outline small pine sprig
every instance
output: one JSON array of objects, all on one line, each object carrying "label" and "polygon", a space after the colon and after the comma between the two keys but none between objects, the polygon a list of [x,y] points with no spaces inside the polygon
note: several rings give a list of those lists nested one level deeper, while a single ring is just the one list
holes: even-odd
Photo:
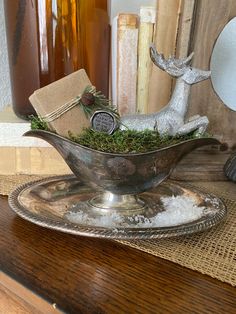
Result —
[{"label": "small pine sprig", "polygon": [[87,86],[82,94],[82,96],[77,98],[79,103],[83,110],[87,118],[90,118],[95,111],[98,110],[105,110],[113,114],[117,120],[120,120],[120,116],[117,110],[113,105],[112,107],[111,101],[104,96],[101,91],[97,91],[91,86]]},{"label": "small pine sprig", "polygon": [[40,117],[31,115],[29,118],[30,119],[31,127],[32,130],[40,130],[51,131],[48,126],[46,122],[42,119]]}]

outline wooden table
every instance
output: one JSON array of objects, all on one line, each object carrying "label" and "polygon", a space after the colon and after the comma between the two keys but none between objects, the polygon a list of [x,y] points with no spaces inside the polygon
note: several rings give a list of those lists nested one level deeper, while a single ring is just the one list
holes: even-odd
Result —
[{"label": "wooden table", "polygon": [[88,238],[70,235],[42,228],[24,220],[14,214],[9,208],[5,197],[0,197],[0,262],[2,273],[0,278],[2,285],[1,303],[2,309],[7,298],[17,306],[23,306],[25,310],[21,312],[13,311],[9,301],[7,313],[0,311],[1,314],[22,313],[58,313],[59,310],[68,313],[165,313],[196,313],[225,314],[236,313],[236,289],[229,285],[173,263],[119,244],[113,241]]}]

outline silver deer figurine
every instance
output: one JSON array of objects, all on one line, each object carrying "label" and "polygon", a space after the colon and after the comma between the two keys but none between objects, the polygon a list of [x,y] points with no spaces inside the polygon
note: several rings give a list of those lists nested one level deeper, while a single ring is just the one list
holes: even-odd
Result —
[{"label": "silver deer figurine", "polygon": [[202,135],[205,131],[208,125],[209,121],[206,116],[194,115],[185,122],[185,116],[187,111],[189,94],[191,85],[209,78],[211,73],[210,71],[205,71],[191,67],[190,63],[193,57],[193,53],[184,59],[176,59],[172,57],[166,60],[162,54],[159,54],[153,45],[150,46],[150,55],[151,59],[155,65],[177,79],[174,91],[168,104],[163,109],[156,113],[150,114],[144,114],[126,115],[121,118],[121,129],[127,128],[142,131],[146,129],[157,130],[162,135],[170,135],[170,136],[187,134],[194,131],[196,136]]}]

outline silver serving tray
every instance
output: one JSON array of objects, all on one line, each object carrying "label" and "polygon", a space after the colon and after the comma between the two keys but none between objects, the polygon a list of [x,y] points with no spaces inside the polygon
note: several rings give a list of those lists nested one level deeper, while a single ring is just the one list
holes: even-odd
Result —
[{"label": "silver serving tray", "polygon": [[[68,213],[84,210],[85,214],[87,209],[86,205],[93,196],[99,195],[99,193],[86,186],[75,177],[71,175],[69,176],[62,176],[52,177],[37,181],[27,183],[20,186],[9,195],[9,205],[19,216],[31,222],[41,226],[72,234],[86,236],[103,238],[124,239],[141,239],[164,238],[189,234],[204,231],[220,223],[226,215],[227,211],[226,207],[222,201],[215,196],[203,192],[195,188],[189,187],[183,183],[169,182],[171,181],[164,182],[156,188],[139,195],[148,205],[148,211],[153,215],[164,210],[160,198],[167,196],[190,195],[197,200],[198,206],[205,206],[207,210],[205,214],[200,218],[187,223],[165,227],[138,227],[134,221],[126,220],[125,224],[119,223],[116,225],[112,224],[102,225],[95,218],[102,215],[106,215],[106,212],[95,212],[89,213],[93,219],[93,223],[83,220],[79,223],[72,222],[68,217]],[[125,215],[128,215],[126,210]]]}]

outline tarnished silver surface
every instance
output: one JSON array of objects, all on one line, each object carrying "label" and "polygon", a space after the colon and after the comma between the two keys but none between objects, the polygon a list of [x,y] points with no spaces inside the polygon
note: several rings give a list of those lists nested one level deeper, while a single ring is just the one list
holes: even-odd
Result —
[{"label": "tarnished silver surface", "polygon": [[236,182],[236,153],[235,153],[231,155],[227,161],[224,166],[224,172],[227,177],[232,181]]},{"label": "tarnished silver surface", "polygon": [[151,152],[135,154],[115,154],[96,151],[80,145],[65,138],[50,132],[39,130],[29,131],[24,135],[38,137],[43,139],[50,143],[59,152],[74,174],[83,182],[93,188],[107,192],[120,195],[133,194],[138,194],[155,187],[168,177],[179,161],[183,156],[198,147],[206,145],[218,145],[219,141],[213,138],[200,138],[190,140]]},{"label": "tarnished silver surface", "polygon": [[193,53],[185,59],[176,59],[172,57],[166,60],[163,56],[157,52],[154,46],[151,46],[150,51],[151,58],[154,64],[172,76],[177,78],[175,88],[168,104],[159,112],[151,114],[141,114],[129,115],[121,117],[121,130],[126,128],[142,131],[146,129],[157,130],[162,135],[167,134],[173,136],[177,134],[182,135],[187,134],[193,131],[196,131],[196,135],[200,135],[204,133],[209,123],[207,116],[195,116],[186,121],[185,118],[188,106],[188,101],[191,85],[204,80],[210,77],[211,72],[194,68],[189,65],[193,56]]},{"label": "tarnished silver surface", "polygon": [[[171,182],[162,183],[159,187],[148,192],[143,193],[139,196],[140,206],[143,210],[144,217],[151,217],[159,212],[165,210],[160,198],[164,196],[181,195],[185,195],[193,197],[199,206],[205,206],[207,210],[203,216],[188,223],[165,227],[160,227],[140,228],[134,220],[127,219],[127,215],[133,215],[136,209],[119,208],[119,195],[116,200],[116,204],[119,209],[119,216],[121,220],[108,221],[103,219],[107,217],[106,209],[101,211],[91,205],[91,200],[104,196],[109,206],[109,199],[112,195],[102,195],[86,186],[74,176],[59,176],[28,183],[20,186],[10,194],[9,199],[10,206],[19,216],[40,226],[73,234],[104,238],[127,239],[141,239],[162,238],[176,236],[198,232],[208,229],[217,224],[225,217],[227,211],[222,201],[214,196],[202,192],[197,189],[189,188],[183,184],[178,184]],[[82,220],[78,223],[73,222],[69,217],[84,212],[89,218],[90,223],[86,220]],[[116,208],[110,209],[110,217],[116,215]],[[128,201],[132,203],[132,198],[128,197]],[[111,210],[114,210],[114,215],[111,216]]]}]

